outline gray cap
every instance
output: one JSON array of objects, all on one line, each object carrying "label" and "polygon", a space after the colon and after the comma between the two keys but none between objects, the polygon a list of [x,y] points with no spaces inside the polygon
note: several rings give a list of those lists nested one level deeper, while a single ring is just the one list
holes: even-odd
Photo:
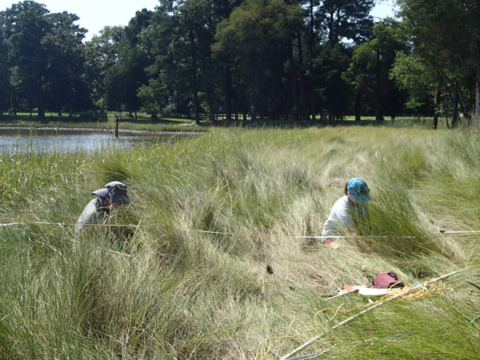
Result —
[{"label": "gray cap", "polygon": [[123,204],[127,204],[131,202],[127,194],[127,186],[121,182],[117,181],[112,181],[107,184],[101,189],[92,192],[92,195],[98,195],[106,199],[117,202]]}]

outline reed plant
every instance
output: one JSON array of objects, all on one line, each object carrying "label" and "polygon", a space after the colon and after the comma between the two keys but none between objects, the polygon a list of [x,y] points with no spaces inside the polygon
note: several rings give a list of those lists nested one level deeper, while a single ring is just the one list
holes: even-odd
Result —
[{"label": "reed plant", "polygon": [[[128,148],[105,147],[97,154],[80,151],[70,153],[46,152],[31,148],[27,153],[0,156],[1,197],[0,214],[3,224],[21,223],[0,228],[0,262],[3,292],[0,298],[0,358],[12,359],[276,359],[317,335],[325,334],[303,352],[307,354],[328,350],[329,358],[411,358],[480,358],[479,325],[479,290],[466,281],[480,285],[478,234],[439,236],[439,231],[479,230],[480,134],[455,131],[352,126],[298,129],[212,129],[208,134],[167,143],[141,144]],[[332,327],[368,306],[368,299],[351,294],[326,303],[326,297],[337,293],[344,284],[368,284],[379,271],[394,271],[409,284],[417,284],[459,269],[463,270],[447,280],[445,292],[419,300],[391,302],[333,331]],[[312,236],[319,234],[333,204],[343,193],[343,186],[350,177],[363,177],[371,187],[370,226],[362,232],[379,237],[341,240],[341,248],[332,251]],[[91,197],[90,193],[113,179],[127,183],[132,204],[115,211],[106,226],[94,226],[80,234],[74,234],[75,221]]]}]

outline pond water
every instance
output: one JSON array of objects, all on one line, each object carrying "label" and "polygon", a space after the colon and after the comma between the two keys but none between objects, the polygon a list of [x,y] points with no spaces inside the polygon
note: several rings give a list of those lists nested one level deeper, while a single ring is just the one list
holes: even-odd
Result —
[{"label": "pond water", "polygon": [[80,150],[94,151],[98,151],[106,147],[114,147],[118,148],[129,147],[139,143],[149,143],[171,141],[175,141],[181,137],[192,136],[192,134],[184,133],[179,134],[174,132],[162,133],[140,132],[129,132],[121,131],[118,138],[114,137],[113,130],[104,131],[100,130],[78,129],[52,129],[0,128],[0,154],[6,154],[11,155],[22,152],[31,151],[48,152],[52,151],[65,152]]}]

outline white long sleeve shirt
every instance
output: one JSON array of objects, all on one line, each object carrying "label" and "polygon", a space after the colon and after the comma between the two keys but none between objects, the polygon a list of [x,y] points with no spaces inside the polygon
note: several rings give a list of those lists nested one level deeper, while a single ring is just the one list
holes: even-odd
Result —
[{"label": "white long sleeve shirt", "polygon": [[331,212],[327,220],[324,224],[323,229],[322,236],[338,236],[344,234],[346,228],[355,228],[355,222],[353,221],[352,214],[358,212],[364,216],[368,216],[369,211],[367,207],[362,205],[356,206],[347,198],[349,197],[345,195],[337,200],[332,208]]}]

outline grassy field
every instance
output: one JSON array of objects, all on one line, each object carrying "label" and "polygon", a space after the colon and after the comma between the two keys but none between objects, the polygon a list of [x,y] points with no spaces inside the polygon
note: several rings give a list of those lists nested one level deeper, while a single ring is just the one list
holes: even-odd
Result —
[{"label": "grassy field", "polygon": [[[268,127],[295,128],[337,126],[381,126],[406,128],[405,127],[432,129],[433,119],[428,117],[399,117],[394,120],[386,118],[385,122],[376,122],[372,116],[363,116],[361,122],[354,121],[355,116],[347,116],[343,121],[318,121],[291,120],[276,120],[238,121],[226,122],[221,116],[217,126],[263,128]],[[25,127],[48,127],[93,128],[105,130],[111,130],[115,128],[115,118],[119,117],[119,113],[109,112],[103,121],[98,121],[94,111],[90,116],[76,115],[71,119],[66,115],[60,117],[55,113],[46,113],[46,117],[40,120],[37,116],[30,117],[30,113],[19,113],[15,116],[5,114],[0,117],[0,127],[8,126]],[[194,120],[179,115],[163,117],[153,121],[147,114],[139,114],[137,120],[124,113],[120,118],[120,130],[172,131],[207,131],[210,124],[204,113],[200,119],[202,125],[196,125]],[[440,119],[438,129],[446,128],[445,121]]]},{"label": "grassy field", "polygon": [[[480,359],[479,322],[473,320],[480,315],[480,291],[466,281],[480,285],[479,235],[430,237],[442,231],[480,231],[480,135],[475,132],[360,126],[293,129],[214,128],[204,135],[190,139],[120,150],[106,148],[94,155],[83,152],[63,154],[34,152],[0,157],[1,195],[0,212],[1,222],[23,224],[0,227],[0,260],[2,291],[0,297],[0,359],[278,359],[315,336],[324,335],[297,355],[323,352],[335,359]],[[342,186],[351,177],[364,177],[371,189],[371,234],[387,238],[342,239],[341,248],[333,250],[306,236],[319,235],[333,203],[342,195]],[[368,284],[378,271],[394,271],[409,284],[418,284],[455,270],[463,270],[445,281],[446,290],[415,301],[390,302],[339,328],[332,327],[369,306],[368,299],[351,294],[325,303],[323,296],[334,295],[345,284]],[[73,230],[76,219],[91,198],[90,192],[115,179],[128,184],[132,205],[117,212],[107,227],[96,227],[76,237]]]},{"label": "grassy field", "polygon": [[[119,113],[109,113],[105,121],[99,121],[95,118],[83,116],[74,116],[73,119],[69,119],[67,114],[61,117],[53,113],[47,113],[45,118],[40,119],[35,116],[31,117],[26,113],[18,113],[17,116],[6,115],[0,116],[0,127],[6,126],[27,127],[57,127],[80,128],[94,128],[104,130],[111,130],[115,128],[115,119]],[[136,130],[159,131],[180,131],[184,132],[204,130],[197,126],[193,120],[186,119],[179,117],[169,117],[153,120],[146,116],[140,116],[135,120],[123,114],[123,118],[119,121],[119,130]]]}]

